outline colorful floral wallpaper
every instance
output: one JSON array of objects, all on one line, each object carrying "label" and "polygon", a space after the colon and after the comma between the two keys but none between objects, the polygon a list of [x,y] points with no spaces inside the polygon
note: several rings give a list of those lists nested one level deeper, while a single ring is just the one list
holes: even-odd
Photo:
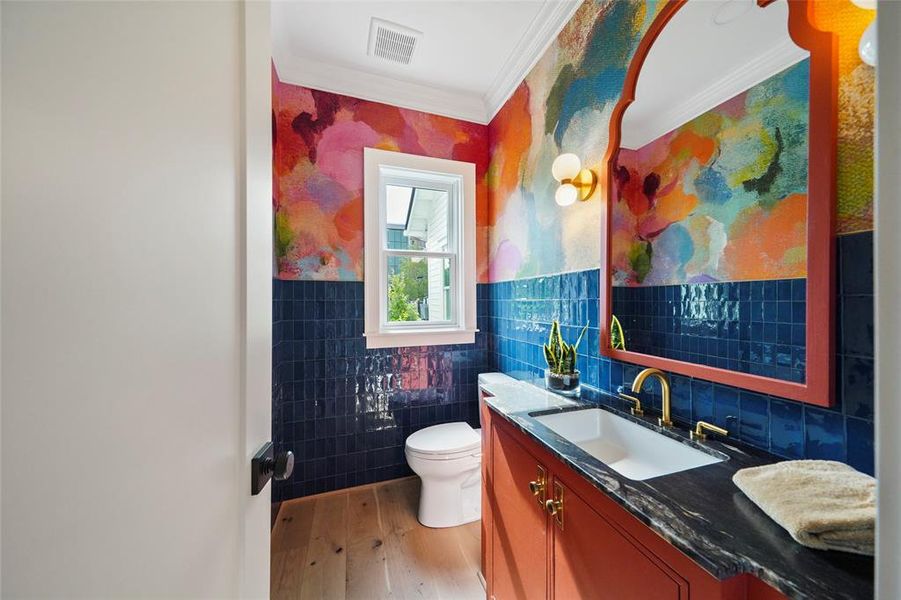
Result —
[{"label": "colorful floral wallpaper", "polygon": [[477,173],[477,259],[480,281],[487,279],[487,126],[301,87],[280,82],[273,72],[275,259],[278,279],[363,280],[363,147],[371,147],[476,163]]},{"label": "colorful floral wallpaper", "polygon": [[[489,125],[490,164],[488,175],[490,197],[488,218],[489,230],[488,253],[490,280],[495,281],[599,267],[602,199],[597,191],[591,200],[561,209],[552,201],[556,184],[549,173],[552,160],[563,151],[577,153],[586,165],[602,175],[602,159],[607,146],[610,115],[619,98],[625,74],[637,44],[663,3],[640,0],[589,0],[585,2]],[[847,0],[819,0],[814,4],[816,26],[839,33],[839,153],[837,233],[872,229],[874,70],[860,62],[856,51],[860,35],[875,13],[857,8]]]},{"label": "colorful floral wallpaper", "polygon": [[614,171],[615,189],[612,195],[612,256],[614,285],[669,285],[706,282],[793,278],[806,276],[806,256],[809,75],[809,60],[804,60],[636,150],[621,148]]}]

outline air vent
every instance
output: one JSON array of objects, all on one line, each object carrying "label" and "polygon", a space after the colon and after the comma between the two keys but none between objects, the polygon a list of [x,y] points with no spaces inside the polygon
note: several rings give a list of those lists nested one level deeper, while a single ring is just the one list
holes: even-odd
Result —
[{"label": "air vent", "polygon": [[385,60],[402,64],[410,64],[414,51],[422,33],[413,29],[394,23],[373,17],[371,21],[368,49],[368,54]]}]

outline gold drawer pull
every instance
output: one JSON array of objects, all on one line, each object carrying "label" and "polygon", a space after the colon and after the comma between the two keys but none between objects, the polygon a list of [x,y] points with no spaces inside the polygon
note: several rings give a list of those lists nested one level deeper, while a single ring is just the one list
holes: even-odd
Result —
[{"label": "gold drawer pull", "polygon": [[563,505],[562,501],[554,499],[548,499],[545,504],[547,512],[553,516],[556,516],[559,512],[563,510]]},{"label": "gold drawer pull", "polygon": [[536,497],[537,504],[543,508],[546,495],[546,486],[547,478],[546,471],[542,466],[538,465],[537,468],[537,478],[534,480],[529,482],[529,489],[531,494]]},{"label": "gold drawer pull", "polygon": [[545,509],[554,519],[559,528],[563,531],[564,519],[563,513],[564,509],[564,491],[561,485],[555,481],[554,484],[554,499],[548,499],[545,503]]}]

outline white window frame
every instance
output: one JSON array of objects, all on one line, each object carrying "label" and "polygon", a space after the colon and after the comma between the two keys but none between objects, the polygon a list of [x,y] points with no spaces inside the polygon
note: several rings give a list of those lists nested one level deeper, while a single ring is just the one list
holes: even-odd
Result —
[{"label": "white window frame", "polygon": [[[475,164],[471,163],[402,153],[364,147],[364,333],[367,348],[380,348],[475,343],[476,326]],[[387,322],[388,256],[412,256],[426,258],[450,259],[451,321]],[[448,190],[448,251],[389,250],[387,242],[387,211],[384,193],[386,184]]]}]

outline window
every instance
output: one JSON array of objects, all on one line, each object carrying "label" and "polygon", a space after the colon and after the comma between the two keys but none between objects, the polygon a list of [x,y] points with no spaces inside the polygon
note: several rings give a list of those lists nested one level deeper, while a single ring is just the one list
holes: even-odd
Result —
[{"label": "window", "polygon": [[368,348],[465,343],[473,343],[475,331],[475,165],[468,163],[366,148],[364,152],[365,282],[365,335]]}]

